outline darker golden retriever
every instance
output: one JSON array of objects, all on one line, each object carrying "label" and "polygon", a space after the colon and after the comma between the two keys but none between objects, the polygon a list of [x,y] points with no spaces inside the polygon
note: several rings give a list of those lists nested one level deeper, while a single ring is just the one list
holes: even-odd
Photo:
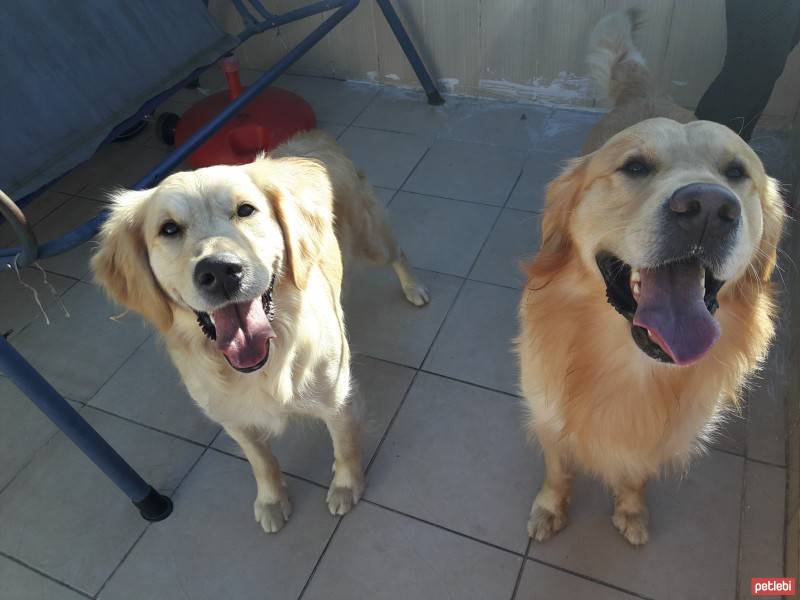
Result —
[{"label": "darker golden retriever", "polygon": [[537,541],[549,538],[566,524],[572,470],[576,465],[599,477],[615,494],[613,525],[634,545],[646,543],[648,535],[644,488],[647,480],[669,467],[685,468],[726,410],[736,404],[737,393],[767,352],[773,333],[773,294],[769,286],[785,212],[776,182],[767,176],[757,155],[733,132],[719,124],[692,120],[691,114],[652,94],[648,71],[632,40],[637,15],[631,12],[606,16],[593,31],[589,63],[616,105],[590,135],[583,156],[574,159],[548,187],[541,248],[527,268],[528,280],[519,309],[521,331],[517,344],[521,368],[521,385],[529,410],[529,425],[544,450],[546,478],[533,504],[528,530]]}]

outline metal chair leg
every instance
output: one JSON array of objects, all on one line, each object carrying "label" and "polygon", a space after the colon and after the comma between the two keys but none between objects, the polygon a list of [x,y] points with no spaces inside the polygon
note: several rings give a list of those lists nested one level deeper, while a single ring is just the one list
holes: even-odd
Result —
[{"label": "metal chair leg", "polygon": [[139,510],[142,517],[149,521],[159,521],[169,517],[173,507],[170,498],[159,493],[143,479],[16,350],[4,337],[0,336],[0,370],[9,376],[16,386],[32,400],[40,410],[92,460],[131,500]]},{"label": "metal chair leg", "polygon": [[413,69],[428,98],[428,103],[432,105],[440,105],[445,103],[445,99],[440,94],[415,48],[396,12],[389,0],[376,0],[376,1]]}]

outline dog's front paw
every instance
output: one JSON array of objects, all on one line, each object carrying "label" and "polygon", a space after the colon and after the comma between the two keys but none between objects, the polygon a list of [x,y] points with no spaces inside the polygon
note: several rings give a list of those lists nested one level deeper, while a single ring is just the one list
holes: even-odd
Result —
[{"label": "dog's front paw", "polygon": [[529,536],[539,542],[548,540],[565,527],[567,520],[567,516],[566,511],[552,512],[539,506],[534,506],[529,519],[527,526]]},{"label": "dog's front paw", "polygon": [[648,519],[646,513],[633,513],[617,511],[612,517],[612,522],[619,532],[634,546],[639,546],[648,542],[649,538],[648,527]]},{"label": "dog's front paw", "polygon": [[327,496],[327,501],[330,512],[334,515],[343,515],[350,511],[359,501],[364,491],[364,482],[361,473],[349,476],[344,476],[337,471],[331,484]]},{"label": "dog's front paw", "polygon": [[402,286],[403,292],[407,300],[412,304],[418,307],[428,304],[430,300],[430,294],[428,288],[423,284],[416,281]]},{"label": "dog's front paw", "polygon": [[283,527],[288,520],[292,512],[292,505],[287,497],[277,502],[271,503],[264,502],[257,499],[254,504],[254,508],[255,520],[259,523],[266,533],[276,533]]}]

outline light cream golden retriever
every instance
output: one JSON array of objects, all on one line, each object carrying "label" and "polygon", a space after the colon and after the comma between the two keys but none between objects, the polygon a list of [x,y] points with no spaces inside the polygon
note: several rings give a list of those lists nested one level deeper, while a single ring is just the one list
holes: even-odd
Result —
[{"label": "light cream golden retriever", "polygon": [[773,334],[773,296],[770,285],[784,213],[776,182],[767,176],[757,155],[737,135],[722,125],[700,121],[651,92],[648,72],[632,41],[636,13],[620,13],[604,18],[593,32],[590,64],[616,105],[591,133],[583,156],[573,160],[548,187],[540,250],[527,267],[528,280],[519,309],[521,332],[517,342],[521,371],[521,385],[529,411],[529,426],[544,451],[546,478],[533,503],[528,529],[530,536],[542,542],[566,526],[572,472],[576,465],[599,477],[615,493],[613,524],[632,545],[648,541],[648,517],[643,490],[648,479],[671,467],[684,468],[724,412],[737,403],[737,393],[766,354]]},{"label": "light cream golden retriever", "polygon": [[345,514],[359,499],[364,489],[358,413],[351,400],[350,357],[340,300],[343,252],[394,267],[407,299],[418,307],[428,302],[428,290],[414,279],[387,226],[370,184],[330,137],[317,131],[298,135],[268,155],[244,166],[218,166],[174,174],[152,190],[118,192],[100,235],[100,246],[91,263],[97,279],[114,301],[145,316],[161,333],[170,355],[194,401],[239,443],[252,467],[257,485],[254,516],[266,532],[278,532],[290,516],[291,506],[277,460],[271,452],[268,438],[281,432],[291,415],[308,415],[325,420],[334,445],[333,479],[326,499],[332,514]]}]

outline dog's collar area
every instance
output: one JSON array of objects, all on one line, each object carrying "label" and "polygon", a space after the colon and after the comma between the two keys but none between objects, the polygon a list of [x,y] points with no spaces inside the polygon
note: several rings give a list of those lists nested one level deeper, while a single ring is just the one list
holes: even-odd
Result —
[{"label": "dog's collar area", "polygon": [[[664,363],[674,363],[673,359],[655,342],[651,339],[645,328],[633,325],[633,319],[638,306],[631,290],[630,280],[632,272],[631,267],[609,252],[601,252],[596,257],[597,264],[606,285],[606,299],[611,306],[630,323],[632,338],[639,348],[650,357]],[[704,302],[710,314],[714,314],[719,307],[717,294],[725,282],[714,278],[710,270],[706,266],[705,271],[705,279]]]},{"label": "dog's collar area", "polygon": [[[276,275],[273,271],[269,286],[262,296],[262,302],[267,318],[271,322],[275,319],[276,313],[273,297],[273,293]],[[207,312],[199,311],[194,311],[196,315],[198,324],[206,337],[212,341],[216,340],[216,329],[212,321],[210,316]],[[262,364],[249,370],[256,370],[264,365]]]}]

